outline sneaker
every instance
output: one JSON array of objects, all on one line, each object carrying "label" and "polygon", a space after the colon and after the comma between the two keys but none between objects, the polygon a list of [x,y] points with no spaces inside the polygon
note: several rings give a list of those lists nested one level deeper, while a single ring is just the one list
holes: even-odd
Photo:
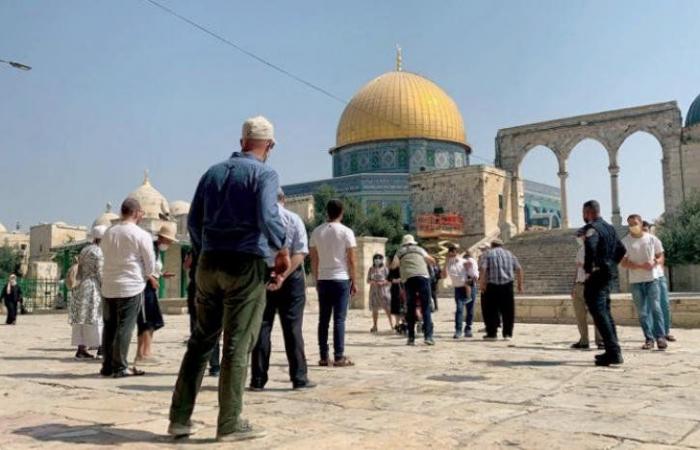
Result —
[{"label": "sneaker", "polygon": [[293,390],[308,389],[314,388],[318,385],[317,384],[311,381],[308,380],[302,383],[297,383],[293,384]]},{"label": "sneaker", "polygon": [[484,337],[483,335],[483,340],[486,341],[496,341],[497,339],[497,337],[495,336],[491,336],[485,335]]},{"label": "sneaker", "polygon": [[646,350],[652,350],[654,347],[654,341],[649,339],[645,341],[645,342],[641,348],[641,349]]},{"label": "sneaker", "polygon": [[260,392],[264,390],[264,385],[256,383],[251,383],[249,386],[249,391],[256,392]]},{"label": "sneaker", "polygon": [[435,344],[435,342],[433,338],[431,337],[429,337],[424,339],[424,344],[430,346],[434,346]]},{"label": "sneaker", "polygon": [[471,330],[469,329],[467,330],[465,330],[464,335],[465,338],[472,338],[473,336],[473,334]]},{"label": "sneaker", "polygon": [[665,337],[666,341],[671,342],[676,342],[677,340],[674,336],[669,334]]},{"label": "sneaker", "polygon": [[662,338],[658,338],[660,339],[657,339],[656,343],[659,350],[666,350],[668,346],[666,339]]},{"label": "sneaker", "polygon": [[587,343],[576,342],[570,346],[570,348],[575,349],[589,349],[590,347],[591,346]]},{"label": "sneaker", "polygon": [[453,335],[453,339],[457,339],[461,338],[462,335],[460,333],[456,333]]},{"label": "sneaker", "polygon": [[241,419],[236,426],[236,428],[232,433],[224,434],[217,434],[216,439],[219,442],[233,442],[261,438],[266,436],[266,432],[262,429],[258,427],[254,427],[246,420]]},{"label": "sneaker", "polygon": [[503,340],[506,341],[510,341],[512,340],[512,336],[505,335],[504,337],[503,335]]},{"label": "sneaker", "polygon": [[211,368],[208,373],[210,377],[218,377],[220,374],[220,369]]},{"label": "sneaker", "polygon": [[415,338],[408,338],[406,345],[409,346],[415,346]]},{"label": "sneaker", "polygon": [[167,433],[172,436],[176,439],[187,437],[193,434],[197,431],[190,420],[188,423],[184,425],[171,422],[168,427]]}]

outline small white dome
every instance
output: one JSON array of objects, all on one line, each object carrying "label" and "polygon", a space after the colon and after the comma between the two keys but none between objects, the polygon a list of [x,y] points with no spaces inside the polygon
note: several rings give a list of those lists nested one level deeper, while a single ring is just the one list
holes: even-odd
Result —
[{"label": "small white dome", "polygon": [[0,224],[0,233],[6,233],[7,231],[6,227],[1,223]]},{"label": "small white dome", "polygon": [[105,212],[96,218],[92,225],[91,229],[96,226],[103,225],[108,227],[111,226],[113,221],[119,219],[118,215],[112,212],[112,207],[111,203],[107,203],[106,207]]},{"label": "small white dome", "polygon": [[178,200],[170,203],[170,211],[173,217],[176,217],[188,214],[190,209],[190,203],[182,200]]},{"label": "small white dome", "polygon": [[137,189],[127,196],[133,198],[139,201],[140,205],[144,212],[144,217],[148,219],[159,219],[163,216],[168,217],[170,214],[170,210],[169,205],[165,197],[156,189],[151,184],[147,173],[146,171],[143,184]]}]

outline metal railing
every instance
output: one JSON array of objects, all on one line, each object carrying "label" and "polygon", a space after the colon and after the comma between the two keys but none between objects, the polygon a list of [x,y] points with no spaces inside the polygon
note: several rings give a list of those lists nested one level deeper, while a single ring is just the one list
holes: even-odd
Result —
[{"label": "metal railing", "polygon": [[[41,311],[61,309],[65,309],[68,303],[71,299],[71,294],[70,290],[64,289],[64,280],[47,279],[21,278],[17,280],[22,292],[23,305],[27,312]],[[0,286],[5,287],[7,283],[7,279],[0,279]]]}]

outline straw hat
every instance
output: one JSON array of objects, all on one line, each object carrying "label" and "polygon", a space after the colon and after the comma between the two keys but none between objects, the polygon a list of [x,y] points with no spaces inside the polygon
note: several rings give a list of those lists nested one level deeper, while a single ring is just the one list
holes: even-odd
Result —
[{"label": "straw hat", "polygon": [[166,222],[162,224],[158,233],[158,236],[163,238],[171,242],[175,243],[180,242],[176,238],[176,225],[171,222]]}]

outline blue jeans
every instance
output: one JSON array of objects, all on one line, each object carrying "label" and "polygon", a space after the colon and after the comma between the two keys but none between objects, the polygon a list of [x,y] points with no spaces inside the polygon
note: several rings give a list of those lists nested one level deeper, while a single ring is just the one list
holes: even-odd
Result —
[{"label": "blue jeans", "polygon": [[664,322],[659,299],[659,284],[657,280],[647,282],[635,283],[630,284],[630,288],[633,300],[638,313],[640,324],[646,340],[652,340],[665,337]]},{"label": "blue jeans", "polygon": [[319,311],[318,340],[321,360],[327,360],[329,355],[328,337],[328,333],[331,317],[333,318],[333,335],[334,355],[335,361],[343,358],[344,352],[345,324],[349,302],[350,292],[350,280],[319,280],[317,283],[317,289],[319,300]]},{"label": "blue jeans", "polygon": [[473,322],[474,303],[474,289],[472,288],[470,296],[467,296],[467,287],[458,287],[454,289],[455,303],[456,303],[455,320],[455,335],[462,335],[462,326],[465,306],[467,311],[466,322],[464,330],[465,333],[471,330],[471,326]]},{"label": "blue jeans", "polygon": [[664,320],[664,328],[665,334],[667,337],[670,333],[671,321],[671,315],[668,291],[668,286],[666,276],[661,276],[657,280],[659,287],[659,293],[660,305],[662,313]]}]

